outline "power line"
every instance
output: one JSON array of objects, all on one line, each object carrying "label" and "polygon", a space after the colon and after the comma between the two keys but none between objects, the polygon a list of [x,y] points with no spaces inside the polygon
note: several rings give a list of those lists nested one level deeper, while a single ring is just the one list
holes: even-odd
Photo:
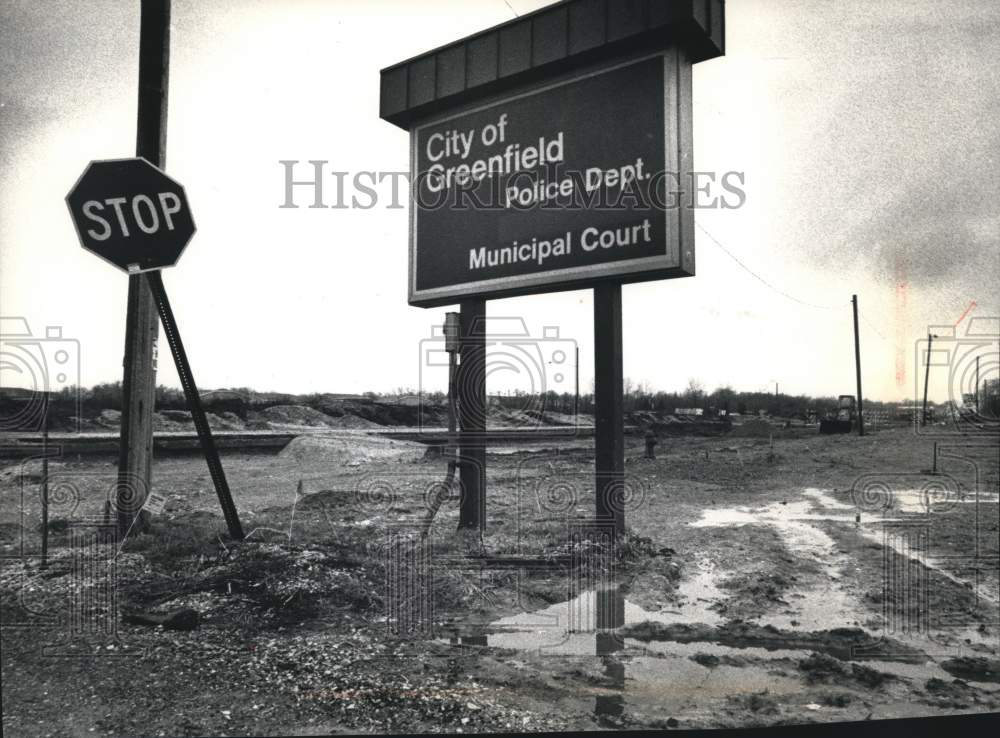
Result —
[{"label": "power line", "polygon": [[890,340],[878,330],[878,329],[863,313],[859,313],[863,319],[869,326],[882,340],[886,341]]},{"label": "power line", "polygon": [[800,299],[782,290],[774,285],[752,270],[731,252],[717,239],[700,224],[696,222],[697,227],[716,245],[727,255],[746,271],[767,287],[785,298],[805,306],[817,309],[833,310],[842,308],[844,304],[830,305],[817,305]]},{"label": "power line", "polygon": [[515,17],[519,17],[519,15],[516,10],[515,11],[508,0],[504,0],[505,5],[508,7],[515,16]]},{"label": "power line", "polygon": [[903,351],[907,350],[893,340],[886,337],[864,314],[859,311],[859,314],[865,322],[876,334],[881,340],[894,346],[898,350]]}]

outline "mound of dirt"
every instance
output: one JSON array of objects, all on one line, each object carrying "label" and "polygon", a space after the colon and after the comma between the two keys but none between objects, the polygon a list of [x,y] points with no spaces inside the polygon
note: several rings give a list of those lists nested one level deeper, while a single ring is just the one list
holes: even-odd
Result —
[{"label": "mound of dirt", "polygon": [[[154,431],[173,432],[185,431],[193,428],[193,422],[189,413],[185,411],[167,411],[154,412],[152,419]],[[178,419],[177,414],[187,415],[186,419],[182,417]]]},{"label": "mound of dirt", "polygon": [[101,411],[99,415],[93,422],[97,425],[109,428],[117,428],[120,424],[121,415],[120,411],[111,409],[106,409]]},{"label": "mound of dirt", "polygon": [[817,682],[823,682],[844,677],[848,672],[847,665],[838,659],[823,653],[814,653],[798,662],[799,669],[805,673],[807,679],[810,683]]},{"label": "mound of dirt", "polygon": [[[824,660],[829,656],[842,660],[858,658],[876,658],[893,661],[915,662],[924,658],[922,652],[891,639],[884,638],[876,639],[859,628],[841,628],[819,631],[794,631],[780,630],[771,625],[762,626],[744,622],[730,622],[717,627],[699,623],[692,624],[682,623],[669,624],[647,621],[626,626],[622,632],[624,636],[642,641],[672,641],[682,643],[708,642],[737,647],[760,647],[770,650],[808,650],[818,652]],[[820,666],[831,663],[823,660]]]},{"label": "mound of dirt", "polygon": [[[404,397],[391,401],[377,401],[366,398],[325,396],[313,402],[312,406],[323,412],[334,422],[344,419],[345,424],[352,422],[352,418],[373,423],[378,426],[392,426],[411,427],[419,425],[428,426],[447,426],[447,409],[444,404],[434,402],[427,398],[422,401],[418,398]],[[363,427],[346,425],[336,427]]]},{"label": "mound of dirt", "polygon": [[276,405],[265,409],[260,415],[274,427],[329,427],[331,418],[324,413],[307,406],[299,405]]},{"label": "mound of dirt", "polygon": [[937,678],[932,678],[926,681],[924,687],[927,697],[921,701],[938,707],[954,709],[962,709],[970,707],[974,703],[978,703],[979,699],[975,689],[963,680],[955,679],[950,683]]},{"label": "mound of dirt", "polygon": [[418,443],[389,439],[378,436],[357,433],[341,434],[333,432],[319,435],[300,436],[292,440],[280,453],[280,457],[305,462],[320,462],[349,467],[361,466],[373,461],[382,462],[411,462],[420,459],[425,451],[425,447]]},{"label": "mound of dirt", "polygon": [[369,419],[353,415],[344,415],[344,416],[333,418],[328,418],[327,424],[331,427],[349,429],[375,429],[385,427],[380,424]]},{"label": "mound of dirt", "polygon": [[1000,682],[1000,660],[977,657],[970,657],[964,656],[943,661],[940,665],[943,669],[958,678],[978,682]]},{"label": "mound of dirt", "polygon": [[707,668],[715,668],[721,665],[740,667],[745,667],[749,662],[744,658],[737,656],[724,655],[719,656],[703,652],[699,652],[689,657],[691,660]]},{"label": "mound of dirt", "polygon": [[774,433],[774,429],[772,425],[765,420],[757,419],[752,419],[733,427],[729,434],[730,436],[739,437],[762,438],[767,438]]}]

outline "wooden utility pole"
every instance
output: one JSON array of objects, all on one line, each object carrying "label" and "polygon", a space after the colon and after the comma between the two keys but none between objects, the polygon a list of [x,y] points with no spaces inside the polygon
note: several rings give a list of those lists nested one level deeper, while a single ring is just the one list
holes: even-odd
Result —
[{"label": "wooden utility pole", "polygon": [[595,509],[597,524],[612,525],[617,535],[625,532],[624,498],[624,427],[621,284],[611,283],[594,287],[595,389]]},{"label": "wooden utility pole", "polygon": [[[152,418],[155,402],[156,370],[154,363],[159,330],[157,310],[146,274],[131,274],[129,279],[122,393],[122,406],[116,502],[120,535],[124,535],[141,509],[150,488],[153,451],[152,434]],[[163,169],[166,157],[167,101],[169,57],[170,0],[142,0],[140,16],[139,74],[136,155]]]},{"label": "wooden utility pole", "polygon": [[858,300],[857,295],[852,295],[855,354],[857,397],[857,408],[858,430],[859,436],[865,436],[865,431],[863,409],[861,364],[860,353],[860,344],[858,314]]},{"label": "wooden utility pole", "polygon": [[928,341],[927,350],[925,356],[925,377],[922,408],[921,425],[926,425],[927,421],[928,403],[928,393],[929,375],[931,351],[934,334],[928,333]]},{"label": "wooden utility pole", "polygon": [[485,355],[486,351],[486,299],[470,299],[460,302],[460,362],[458,376],[460,466],[459,470],[462,490],[459,519],[459,529],[478,529],[481,533],[485,530],[486,512],[485,501],[486,477],[485,472],[486,454],[485,441],[487,408]]}]

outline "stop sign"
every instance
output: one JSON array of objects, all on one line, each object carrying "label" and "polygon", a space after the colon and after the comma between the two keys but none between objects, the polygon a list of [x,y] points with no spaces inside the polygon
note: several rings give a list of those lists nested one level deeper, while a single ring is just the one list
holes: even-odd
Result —
[{"label": "stop sign", "polygon": [[183,187],[144,158],[91,161],[66,198],[82,247],[130,273],[153,270],[174,265],[196,230]]}]

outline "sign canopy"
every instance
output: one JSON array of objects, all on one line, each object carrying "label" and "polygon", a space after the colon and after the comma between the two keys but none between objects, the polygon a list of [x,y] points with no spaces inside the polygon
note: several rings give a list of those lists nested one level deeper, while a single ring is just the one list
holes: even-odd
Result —
[{"label": "sign canopy", "polygon": [[144,158],[91,161],[66,198],[81,244],[84,248],[129,273],[149,271],[174,266],[196,230],[188,202],[182,186]]},{"label": "sign canopy", "polygon": [[720,0],[567,0],[386,69],[382,72],[381,117],[410,131],[412,188],[409,302],[423,307],[453,303],[469,297],[497,297],[589,287],[601,281],[630,282],[694,275],[691,67],[693,63],[724,54],[724,6]]}]

